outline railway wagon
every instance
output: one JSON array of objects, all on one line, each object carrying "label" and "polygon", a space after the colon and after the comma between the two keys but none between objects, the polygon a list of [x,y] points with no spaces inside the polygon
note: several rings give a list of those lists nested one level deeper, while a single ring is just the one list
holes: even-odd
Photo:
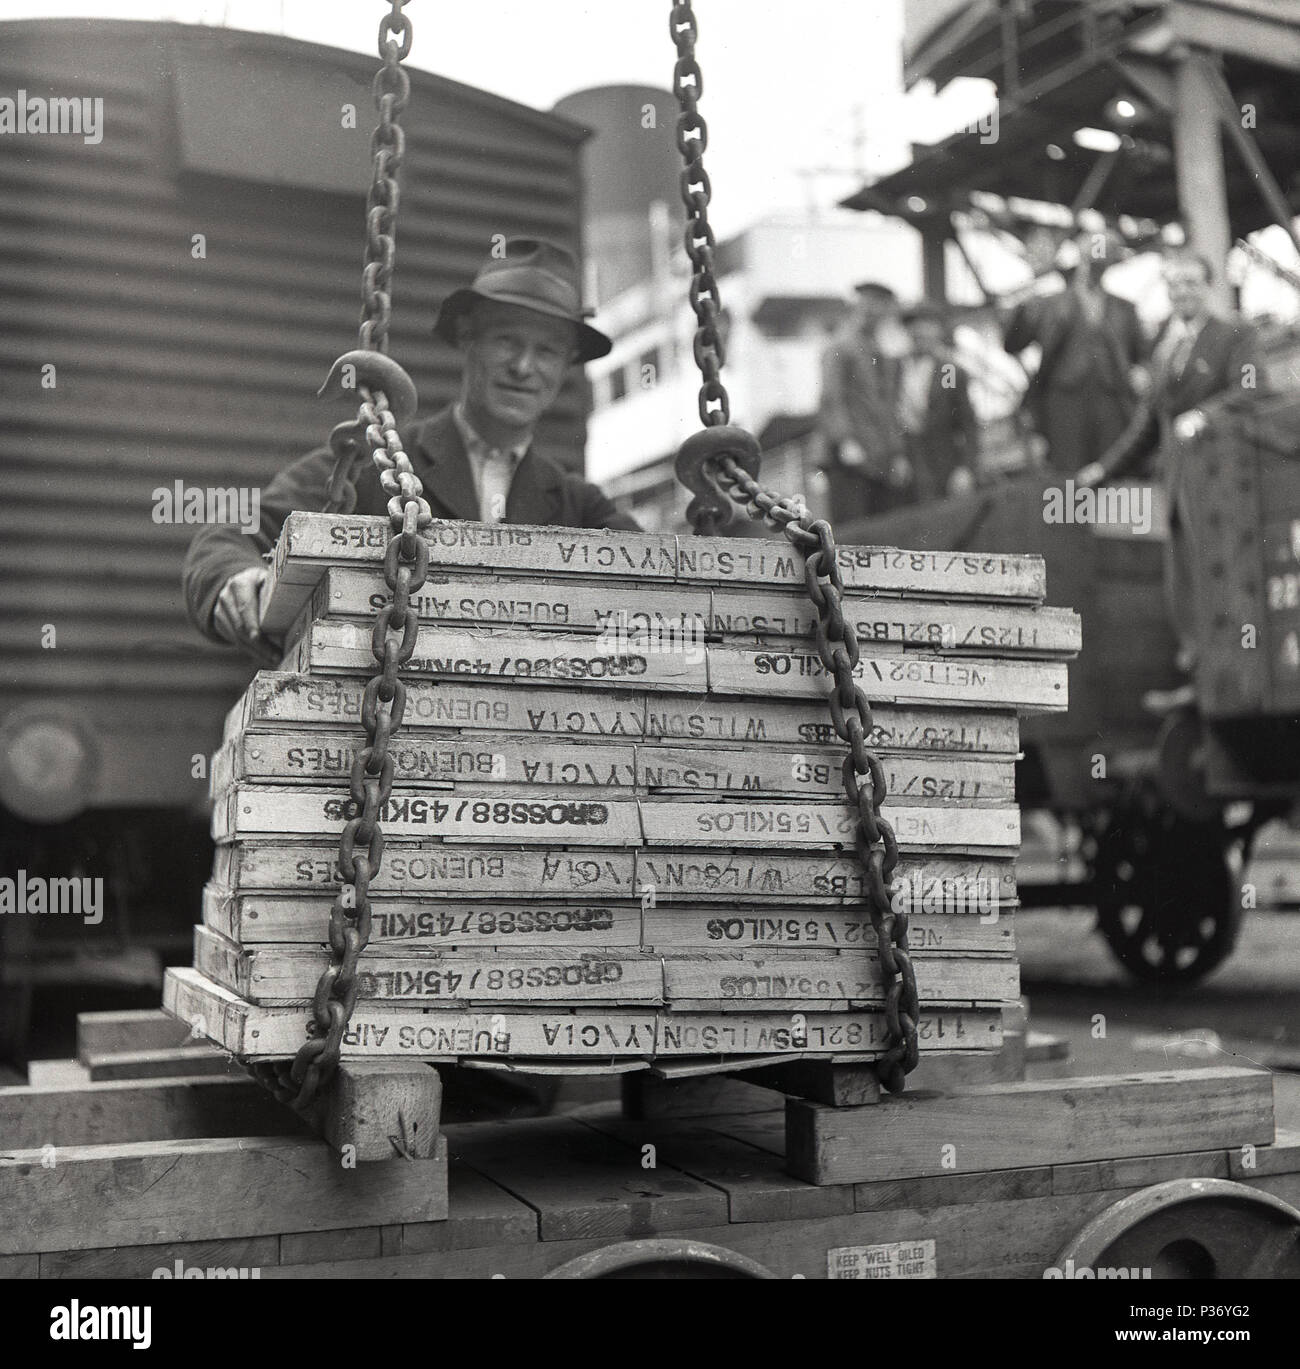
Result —
[{"label": "railway wagon", "polygon": [[[373,58],[267,35],[173,24],[81,21],[0,22],[0,89],[30,111],[38,102],[75,101],[80,133],[61,105],[60,129],[0,137],[0,807],[0,875],[104,878],[102,920],[92,927],[49,918],[0,919],[6,974],[0,1037],[22,1042],[34,980],[157,984],[159,949],[183,950],[212,851],[205,831],[206,760],[219,742],[222,718],[255,666],[202,640],[186,620],[178,575],[195,519],[246,517],[250,496],[288,460],[321,443],[345,410],[314,395],[361,305],[356,283],[369,172]],[[418,70],[412,70],[402,194],[402,291],[391,334],[430,411],[452,395],[454,358],[430,333],[435,304],[478,266],[496,234],[541,234],[576,247],[580,232],[582,126]],[[576,376],[549,415],[537,441],[568,465],[582,458],[587,394]]]},{"label": "railway wagon", "polygon": [[1266,362],[1263,391],[1249,406],[1221,399],[1180,419],[1183,460],[1203,549],[1194,567],[1196,664],[1191,683],[1175,669],[1176,644],[1165,599],[1162,564],[1169,529],[1162,485],[1126,482],[1088,497],[1060,472],[1026,472],[982,491],[865,520],[845,531],[859,541],[960,551],[1038,552],[1047,562],[1049,583],[1082,616],[1084,649],[1072,669],[1069,713],[1026,719],[1015,785],[1019,802],[1080,824],[1082,879],[1036,885],[1022,873],[1022,903],[1095,905],[1099,929],[1122,964],[1142,980],[1191,983],[1229,956],[1253,894],[1241,877],[1254,837],[1265,821],[1288,811],[1300,793],[1300,449],[1294,352],[1280,346]]}]

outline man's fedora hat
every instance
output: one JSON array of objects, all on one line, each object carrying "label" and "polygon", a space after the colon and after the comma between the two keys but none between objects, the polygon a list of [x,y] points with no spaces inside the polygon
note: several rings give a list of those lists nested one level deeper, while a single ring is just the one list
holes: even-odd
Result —
[{"label": "man's fedora hat", "polygon": [[574,323],[577,327],[579,359],[584,362],[607,356],[613,345],[608,337],[584,321],[591,311],[582,308],[577,261],[571,251],[542,238],[506,238],[501,255],[491,255],[470,286],[456,290],[442,302],[433,330],[435,335],[454,346],[457,342],[456,321],[481,300],[513,305]]}]

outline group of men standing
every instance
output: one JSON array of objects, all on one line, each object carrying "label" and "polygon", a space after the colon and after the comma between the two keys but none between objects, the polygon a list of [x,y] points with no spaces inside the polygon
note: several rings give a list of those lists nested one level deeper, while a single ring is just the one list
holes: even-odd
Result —
[{"label": "group of men standing", "polygon": [[[1100,278],[1112,259],[1094,252],[1090,235],[1071,244],[1073,260],[1061,270],[1065,288],[1032,298],[1002,314],[1002,345],[1017,357],[1038,350],[1024,403],[1045,443],[1047,466],[1089,484],[1128,474],[1150,475],[1157,465],[1169,476],[1168,438],[1173,418],[1242,383],[1254,356],[1254,332],[1239,318],[1218,316],[1211,310],[1214,270],[1206,258],[1185,248],[1167,253],[1162,270],[1172,314],[1153,341],[1147,338],[1133,303],[1105,289]],[[944,309],[926,302],[904,311],[890,288],[868,281],[856,287],[856,307],[824,352],[819,426],[823,439],[831,506],[844,521],[969,488],[978,462],[979,432],[964,368],[957,359]]]},{"label": "group of men standing", "polygon": [[972,485],[980,433],[966,375],[954,358],[946,312],[928,301],[904,311],[892,289],[873,281],[857,285],[855,308],[823,354],[820,420],[831,509],[838,520],[847,521],[890,510],[902,504],[939,498]]}]

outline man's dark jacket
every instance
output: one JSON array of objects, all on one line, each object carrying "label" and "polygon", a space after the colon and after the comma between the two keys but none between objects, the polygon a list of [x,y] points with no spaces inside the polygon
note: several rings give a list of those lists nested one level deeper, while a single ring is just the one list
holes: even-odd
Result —
[{"label": "man's dark jacket", "polygon": [[[1250,401],[1256,392],[1244,384],[1246,366],[1257,366],[1257,337],[1253,328],[1241,320],[1207,317],[1183,365],[1176,374],[1154,375],[1151,389],[1123,434],[1101,460],[1107,480],[1123,474],[1144,471],[1155,453],[1172,502],[1181,469],[1177,445],[1168,441],[1173,419],[1226,392]],[[1160,349],[1160,339],[1156,340],[1156,355]]]},{"label": "man's dark jacket", "polygon": [[[219,593],[233,574],[263,563],[263,554],[271,550],[288,514],[293,511],[317,512],[324,506],[335,457],[328,448],[320,448],[291,463],[261,492],[261,529],[251,536],[230,525],[209,525],[200,530],[192,541],[181,573],[189,617],[205,635],[220,641],[212,626],[212,615]],[[636,521],[622,513],[597,486],[566,470],[531,447],[518,465],[507,499],[504,522],[639,531]],[[479,521],[479,505],[471,467],[450,406],[428,420],[413,422],[402,431],[403,444],[435,518]],[[383,515],[388,503],[372,463],[366,460],[357,479],[356,514]]]}]

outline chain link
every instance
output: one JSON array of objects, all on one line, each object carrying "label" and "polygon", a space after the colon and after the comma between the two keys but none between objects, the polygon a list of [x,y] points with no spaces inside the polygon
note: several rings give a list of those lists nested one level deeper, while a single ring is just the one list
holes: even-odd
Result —
[{"label": "chain link", "polygon": [[[342,471],[343,512],[355,507],[356,493],[347,471],[368,449],[386,495],[391,534],[384,560],[384,577],[393,599],[377,613],[372,633],[372,654],[381,667],[365,688],[360,714],[367,742],[353,759],[349,780],[352,814],[344,826],[339,845],[340,886],[331,908],[328,933],[331,961],[320,977],[312,1000],[309,1036],[292,1062],[258,1066],[257,1074],[280,1099],[299,1107],[310,1103],[335,1070],[359,991],[358,963],[370,937],[372,915],[369,888],[381,865],[385,845],[379,818],[393,787],[395,764],[389,746],[403,719],[407,693],[398,670],[410,660],[416,645],[418,613],[410,600],[428,578],[429,545],[422,533],[432,522],[431,511],[403,444],[386,392],[374,386],[358,385],[362,399],[355,423],[341,424],[330,437],[337,458],[330,498]],[[411,21],[400,12],[407,0],[393,0],[391,13],[380,22],[379,49],[384,62],[374,84],[381,121],[374,137],[375,173],[367,215],[367,260],[364,274],[365,312],[359,333],[363,351],[383,351],[391,308],[388,290],[392,273],[397,189],[393,175],[401,161],[402,137],[395,120],[405,103],[410,83],[398,64],[411,50]],[[411,384],[391,361],[381,368]]]},{"label": "chain link", "polygon": [[[386,353],[391,316],[391,283],[395,260],[395,231],[400,195],[397,177],[405,151],[405,136],[398,120],[408,101],[411,81],[400,63],[409,54],[413,35],[411,19],[402,12],[409,0],[390,0],[391,12],[381,17],[377,48],[383,63],[372,82],[372,95],[379,121],[371,137],[372,179],[367,198],[364,266],[362,276],[363,307],[358,333],[359,349]],[[325,512],[347,514],[356,507],[355,475],[365,452],[360,444],[336,430],[329,442],[335,458],[327,490]]]},{"label": "chain link", "polygon": [[697,322],[693,352],[702,377],[697,409],[707,432],[687,441],[694,453],[682,452],[689,488],[702,490],[688,511],[696,533],[712,533],[729,519],[716,496],[727,497],[784,534],[804,556],[806,587],[817,616],[816,645],[819,658],[835,685],[828,702],[835,731],[850,747],[843,766],[843,790],[859,821],[854,845],[865,874],[867,909],[876,939],[885,989],[886,1048],[876,1065],[881,1081],[889,1091],[899,1092],[917,1061],[919,1004],[908,941],[908,914],[893,907],[891,881],[899,856],[892,825],[880,814],[887,790],[883,767],[868,743],[874,724],[870,702],[852,675],[860,659],[856,635],[842,608],[842,586],[833,534],[826,520],[813,520],[801,501],[766,492],[736,459],[742,447],[751,453],[757,471],[757,445],[750,434],[730,427],[730,400],[720,375],[726,357],[718,329],[721,307],[713,259],[715,240],[707,217],[712,187],[702,161],[708,138],[707,126],[698,108],[704,80],[695,54],[698,26],[691,2],[672,4],[669,29],[677,51],[672,87],[680,108],[675,137],[684,165],[679,184],[688,219],[683,242],[693,267],[689,297]]},{"label": "chain link", "polygon": [[681,109],[676,126],[676,142],[684,164],[680,177],[680,193],[687,217],[683,244],[693,267],[689,297],[697,322],[693,343],[694,358],[703,378],[698,398],[699,418],[706,428],[730,423],[730,399],[720,377],[726,354],[721,334],[722,310],[714,263],[715,238],[707,215],[713,189],[702,160],[708,139],[707,125],[697,106],[703,91],[703,76],[695,55],[698,26],[691,2],[672,4],[670,30],[678,55],[673,74],[673,93]]},{"label": "chain link", "polygon": [[815,641],[818,656],[835,685],[828,701],[835,733],[850,746],[842,770],[843,793],[859,819],[854,845],[865,875],[867,909],[875,937],[885,990],[886,1048],[876,1065],[882,1083],[893,1093],[901,1090],[918,1057],[917,1027],[919,1002],[908,939],[908,913],[893,903],[891,881],[900,856],[893,828],[880,812],[888,793],[883,767],[868,742],[875,725],[871,705],[853,675],[860,658],[856,632],[842,610],[843,581],[838,567],[833,533],[827,520],[814,520],[800,499],[779,497],[763,489],[725,450],[714,457],[712,474],[718,485],[753,517],[781,531],[804,557],[806,587],[817,617]]}]

